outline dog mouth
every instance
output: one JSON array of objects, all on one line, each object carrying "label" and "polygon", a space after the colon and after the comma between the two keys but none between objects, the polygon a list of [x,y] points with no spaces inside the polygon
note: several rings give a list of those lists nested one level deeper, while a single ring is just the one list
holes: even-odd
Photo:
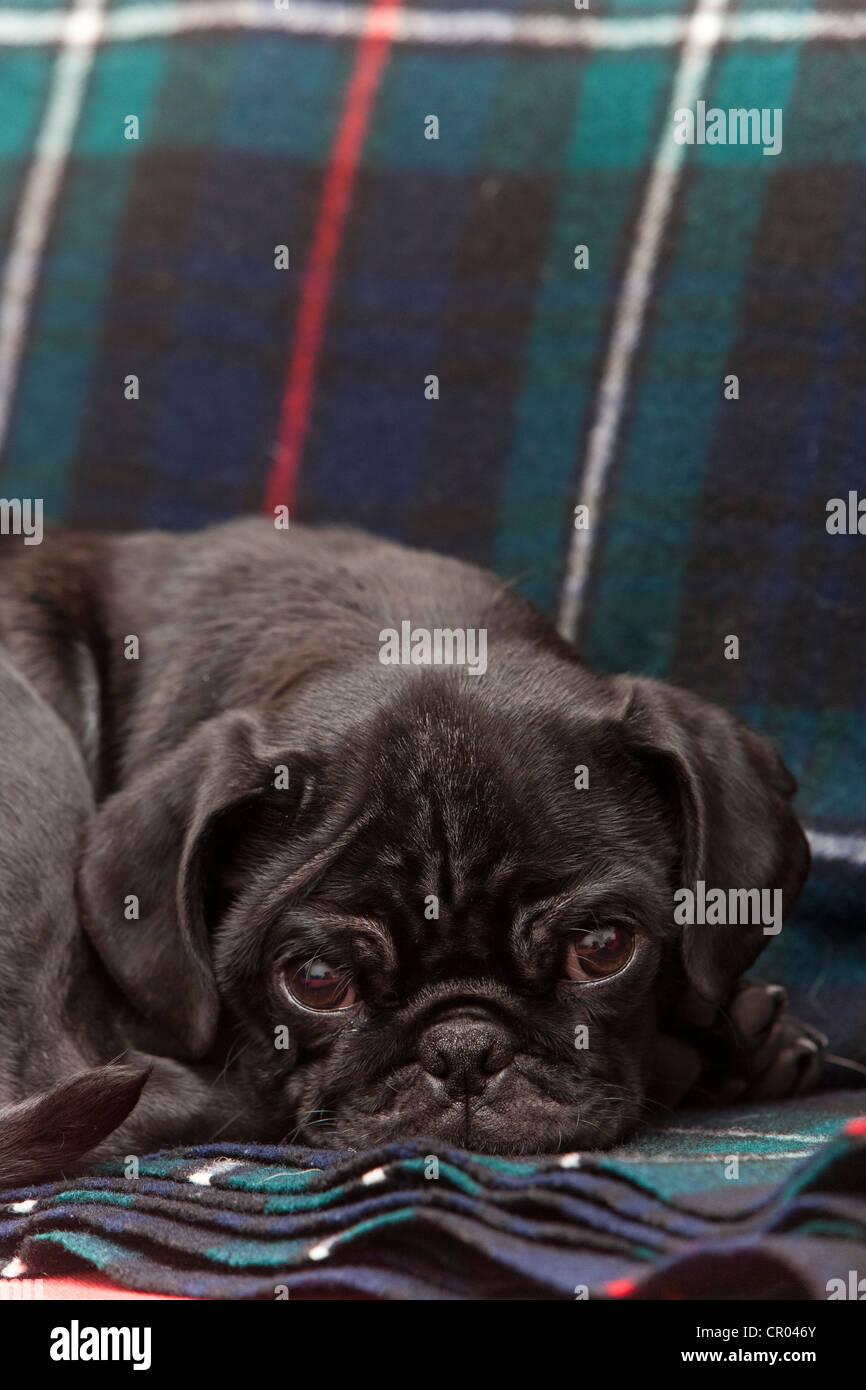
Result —
[{"label": "dog mouth", "polygon": [[639,1086],[613,1082],[581,1088],[584,1092],[566,1098],[544,1073],[540,1074],[519,1057],[515,1063],[492,1078],[479,1093],[451,1094],[419,1067],[407,1067],[364,1094],[349,1096],[311,1112],[298,1129],[298,1142],[329,1149],[371,1149],[398,1142],[424,1141],[434,1148],[438,1144],[494,1155],[533,1155],[605,1149],[622,1140],[640,1123],[645,1099]]}]

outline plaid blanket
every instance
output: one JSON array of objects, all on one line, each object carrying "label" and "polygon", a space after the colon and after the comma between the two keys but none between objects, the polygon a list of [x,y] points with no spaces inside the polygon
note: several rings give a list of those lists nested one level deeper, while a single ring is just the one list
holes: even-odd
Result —
[{"label": "plaid blanket", "polygon": [[750,1109],[684,1117],[616,1153],[509,1161],[414,1143],[364,1154],[223,1146],[145,1157],[133,1179],[117,1164],[100,1175],[0,1195],[0,1265],[7,1293],[20,1295],[19,1281],[92,1270],[125,1287],[200,1298],[375,1297],[404,1298],[664,1298],[734,1296],[741,1298],[847,1298],[866,1270],[866,1118],[849,1119],[863,1096],[838,1092],[771,1110]]}]

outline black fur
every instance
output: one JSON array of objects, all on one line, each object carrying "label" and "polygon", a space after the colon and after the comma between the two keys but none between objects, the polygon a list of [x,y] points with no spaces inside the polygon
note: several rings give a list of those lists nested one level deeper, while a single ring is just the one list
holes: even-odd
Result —
[{"label": "black fur", "polygon": [[24,1101],[0,1108],[0,1177],[6,1186],[23,1185],[75,1169],[80,1159],[116,1129],[135,1106],[149,1074],[149,1068],[115,1064],[95,1068],[79,1073]]},{"label": "black fur", "polygon": [[[155,533],[113,538],[48,533],[41,548],[0,541],[0,697],[7,712],[0,740],[0,1102],[18,1102],[84,1069],[117,1059],[153,1071],[137,1106],[130,1078],[110,1090],[96,1129],[106,1133],[125,1096],[133,1113],[98,1154],[224,1137],[359,1147],[417,1134],[499,1152],[610,1145],[639,1122],[677,1016],[709,1025],[766,942],[761,927],[675,928],[672,891],[702,878],[713,887],[780,887],[789,911],[808,872],[808,845],[790,806],[795,784],[768,743],[705,701],[650,681],[593,674],[536,610],[487,572],[342,530],[276,532],[269,522],[248,520],[181,537]],[[380,664],[380,632],[409,619],[414,627],[486,629],[488,670]],[[627,923],[637,932],[637,954],[622,975],[586,986],[562,981],[569,935],[598,921]],[[356,980],[361,1002],[342,1015],[316,1015],[294,1005],[280,985],[281,962],[326,955]],[[0,1181],[30,1168],[0,1148]],[[27,1150],[29,1131],[3,1119],[14,1148]],[[589,789],[574,789],[575,766],[589,767]],[[578,1026],[589,1026],[589,1048],[574,1046]],[[141,644],[137,661],[123,655],[130,635]],[[131,894],[140,904],[137,920],[124,915]],[[279,768],[288,768],[288,789],[274,786]],[[34,1136],[36,1167],[48,1157]]]}]

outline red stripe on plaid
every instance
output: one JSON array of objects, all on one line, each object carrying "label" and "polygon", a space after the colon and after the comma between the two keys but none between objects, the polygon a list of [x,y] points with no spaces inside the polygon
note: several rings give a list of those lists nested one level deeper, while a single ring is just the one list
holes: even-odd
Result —
[{"label": "red stripe on plaid", "polygon": [[192,1301],[183,1295],[152,1293],[126,1289],[97,1275],[80,1275],[82,1276],[40,1277],[0,1280],[0,1301],[30,1302],[35,1301],[95,1301],[136,1300]]},{"label": "red stripe on plaid", "polygon": [[635,1291],[637,1287],[636,1281],[627,1277],[609,1282],[606,1286],[606,1291],[611,1298],[629,1298]]},{"label": "red stripe on plaid", "polygon": [[296,482],[314,398],[317,370],[344,226],[351,202],[357,170],[373,107],[392,44],[391,27],[381,21],[401,7],[403,0],[375,0],[369,15],[346,95],[326,176],[298,313],[295,337],[282,404],[273,464],[266,493],[266,508],[270,513],[279,505],[293,506]]}]

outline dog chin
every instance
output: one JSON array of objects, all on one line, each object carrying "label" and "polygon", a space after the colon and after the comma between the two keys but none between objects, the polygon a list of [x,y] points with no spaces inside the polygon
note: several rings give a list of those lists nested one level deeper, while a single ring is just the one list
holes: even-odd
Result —
[{"label": "dog chin", "polygon": [[494,1093],[451,1099],[431,1086],[424,1074],[401,1088],[394,1104],[394,1089],[390,1090],[390,1106],[379,1096],[359,1097],[331,1107],[324,1122],[300,1127],[299,1142],[336,1149],[371,1149],[398,1142],[422,1140],[490,1154],[513,1155],[535,1155],[610,1148],[634,1130],[642,1117],[643,1095],[637,1090],[631,1093],[616,1085],[617,1096],[591,1096],[563,1103],[539,1092],[531,1083],[504,1079]]}]

